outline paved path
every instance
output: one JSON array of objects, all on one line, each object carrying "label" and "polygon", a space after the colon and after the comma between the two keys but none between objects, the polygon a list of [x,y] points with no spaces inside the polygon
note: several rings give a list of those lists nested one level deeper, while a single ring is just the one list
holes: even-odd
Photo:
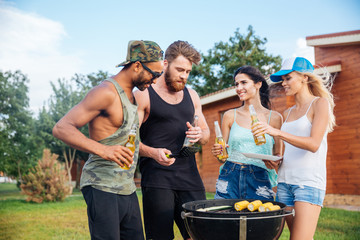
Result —
[{"label": "paved path", "polygon": [[347,210],[352,211],[360,211],[360,206],[343,205],[342,205],[327,205],[323,207],[330,208],[335,208]]}]

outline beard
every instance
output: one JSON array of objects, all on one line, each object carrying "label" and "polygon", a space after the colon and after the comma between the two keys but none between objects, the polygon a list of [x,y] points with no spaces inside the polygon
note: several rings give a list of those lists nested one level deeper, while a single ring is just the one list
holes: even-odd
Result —
[{"label": "beard", "polygon": [[144,91],[147,87],[145,85],[149,84],[150,86],[151,82],[149,81],[145,81],[143,80],[144,76],[144,72],[142,71],[137,78],[133,81],[133,85],[139,89],[140,91]]},{"label": "beard", "polygon": [[185,88],[186,80],[183,80],[182,83],[180,83],[175,79],[173,78],[171,73],[169,72],[171,71],[165,71],[164,76],[166,85],[168,86],[169,90],[174,92],[178,92],[184,89]]}]

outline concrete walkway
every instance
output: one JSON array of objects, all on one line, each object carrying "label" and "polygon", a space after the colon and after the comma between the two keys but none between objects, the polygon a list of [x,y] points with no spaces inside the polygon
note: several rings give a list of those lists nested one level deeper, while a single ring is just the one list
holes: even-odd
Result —
[{"label": "concrete walkway", "polygon": [[360,211],[360,206],[343,205],[342,205],[327,205],[323,207],[330,208],[334,208],[347,210],[352,211]]}]

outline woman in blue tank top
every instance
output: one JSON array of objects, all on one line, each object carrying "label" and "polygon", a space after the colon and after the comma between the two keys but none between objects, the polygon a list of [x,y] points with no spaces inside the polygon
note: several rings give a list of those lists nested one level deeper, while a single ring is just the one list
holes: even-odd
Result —
[{"label": "woman in blue tank top", "polygon": [[[278,138],[274,138],[269,135],[265,134],[266,143],[259,146],[255,144],[251,128],[251,119],[249,109],[249,105],[253,105],[257,114],[259,121],[267,122],[271,126],[278,129],[282,126],[282,116],[277,112],[269,110],[270,106],[268,85],[265,79],[259,70],[250,66],[243,66],[236,70],[234,74],[234,81],[236,88],[236,92],[243,104],[240,108],[229,110],[224,114],[221,126],[224,140],[228,143],[228,151],[229,157],[221,168],[219,177],[216,184],[216,193],[215,198],[236,199],[247,199],[274,200],[275,195],[272,188],[276,186],[277,174],[275,170],[280,162],[275,162],[254,158],[245,157],[242,153],[254,153],[270,155],[281,155],[282,151],[282,143]],[[212,148],[212,155],[217,156],[222,153],[222,148],[220,144],[215,144]]]}]

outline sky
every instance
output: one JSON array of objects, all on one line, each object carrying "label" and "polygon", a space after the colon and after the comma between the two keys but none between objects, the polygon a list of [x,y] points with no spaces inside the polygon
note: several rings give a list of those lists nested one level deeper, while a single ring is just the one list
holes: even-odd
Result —
[{"label": "sky", "polygon": [[360,0],[304,0],[300,1],[282,0],[224,0],[220,1],[208,0],[184,0],[180,1],[158,0],[149,1],[141,0],[134,1],[111,0],[0,0],[0,72],[20,70],[29,78],[29,88],[30,108],[35,114],[45,105],[52,92],[50,82],[56,83],[59,78],[69,80],[76,74],[85,74],[95,73],[101,70],[115,75],[120,69],[114,66],[125,60],[129,40],[151,40],[157,42],[164,51],[175,40],[186,40],[204,55],[220,41],[227,42],[237,29],[243,34],[247,33],[248,25],[252,26],[256,36],[267,39],[266,52],[275,56],[280,55],[283,59],[296,56],[304,56],[314,63],[314,49],[306,45],[306,37],[310,36],[356,30],[360,30]]}]

